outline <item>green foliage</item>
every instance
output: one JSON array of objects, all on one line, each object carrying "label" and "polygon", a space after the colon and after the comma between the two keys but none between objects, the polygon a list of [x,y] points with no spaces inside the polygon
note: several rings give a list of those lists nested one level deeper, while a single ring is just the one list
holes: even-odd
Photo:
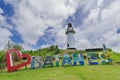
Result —
[{"label": "green foliage", "polygon": [[1,64],[4,60],[5,62],[5,52],[4,51],[0,51],[0,62]]},{"label": "green foliage", "polygon": [[50,51],[54,50],[56,48],[54,47],[56,46],[52,45],[47,49]]},{"label": "green foliage", "polygon": [[69,51],[68,54],[72,55],[71,54],[73,53]]},{"label": "green foliage", "polygon": [[60,51],[60,49],[58,49],[58,46],[55,46],[53,45],[47,48],[39,49],[32,51],[34,50],[27,51],[23,51],[23,53],[27,53],[31,55],[32,56],[42,56],[44,59],[46,55],[47,55],[51,56],[59,53]]},{"label": "green foliage", "polygon": [[6,69],[5,68],[6,64],[6,60],[5,53],[4,51],[0,51],[0,70]]},{"label": "green foliage", "polygon": [[14,48],[15,48],[19,50],[20,51],[24,50],[23,49],[23,47],[17,44],[16,44],[11,47]]},{"label": "green foliage", "polygon": [[120,53],[116,52],[108,52],[108,53],[111,57],[113,60],[113,62],[120,62]]},{"label": "green foliage", "polygon": [[108,51],[112,52],[112,49],[111,48],[107,48]]},{"label": "green foliage", "polygon": [[4,48],[5,51],[6,49],[6,51],[10,49],[15,48],[21,51],[25,49],[24,48],[18,44],[14,44],[10,43],[10,42],[9,40],[7,44]]},{"label": "green foliage", "polygon": [[[73,56],[70,56],[74,53],[78,53],[76,54],[80,53],[84,53],[85,56],[86,52],[83,50],[65,50],[59,49],[57,45],[51,45],[50,47],[41,49],[34,50],[30,50],[22,51],[22,53],[27,53],[31,55],[32,56],[42,56],[44,60],[46,56],[49,55],[50,56],[58,54],[58,53],[64,55],[66,53],[68,53],[71,58]],[[120,53],[112,52],[112,49],[108,48],[109,50],[107,53],[111,55],[111,59],[112,58],[114,62],[118,62],[119,61],[120,63]],[[4,51],[0,51],[0,61],[5,60],[5,52]],[[23,49],[22,47],[18,45],[14,45],[14,48],[16,48],[20,50],[24,50]],[[97,55],[99,52],[98,50]]]},{"label": "green foliage", "polygon": [[54,54],[57,54],[61,51],[59,49],[56,49]]}]

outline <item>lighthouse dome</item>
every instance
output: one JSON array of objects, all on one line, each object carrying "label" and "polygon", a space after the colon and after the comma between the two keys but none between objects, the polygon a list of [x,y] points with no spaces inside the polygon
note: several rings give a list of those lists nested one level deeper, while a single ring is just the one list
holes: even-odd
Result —
[{"label": "lighthouse dome", "polygon": [[72,23],[68,23],[68,27],[72,27]]},{"label": "lighthouse dome", "polygon": [[68,28],[67,26],[66,34],[71,33],[75,33],[75,31],[72,26],[72,23],[68,23]]}]

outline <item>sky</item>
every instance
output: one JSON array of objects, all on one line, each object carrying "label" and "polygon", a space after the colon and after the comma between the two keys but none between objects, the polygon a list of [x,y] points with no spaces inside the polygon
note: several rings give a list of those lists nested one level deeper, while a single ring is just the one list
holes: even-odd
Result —
[{"label": "sky", "polygon": [[75,44],[77,49],[95,48],[102,47],[103,42],[108,47],[113,49],[113,51],[120,51],[120,0],[0,0],[0,50],[4,49],[4,48],[8,41],[9,41],[14,44],[18,44],[22,46],[23,46],[23,48],[27,50],[30,49],[36,49],[43,48],[47,47],[51,45],[57,45],[60,47],[58,48],[66,49],[67,45],[67,38],[65,32],[68,23],[71,22],[76,32],[76,34],[74,35],[76,43]]}]

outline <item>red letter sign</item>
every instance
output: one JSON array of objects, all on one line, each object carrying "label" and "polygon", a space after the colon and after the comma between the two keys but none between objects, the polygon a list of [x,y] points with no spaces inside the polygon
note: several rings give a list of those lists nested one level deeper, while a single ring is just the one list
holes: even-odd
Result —
[{"label": "red letter sign", "polygon": [[[14,71],[20,68],[29,64],[30,64],[31,60],[31,56],[27,54],[21,54],[21,52],[16,49],[9,49],[11,50],[7,51],[6,56],[6,60],[8,71],[9,72]],[[23,63],[16,66],[13,65],[12,59],[12,55],[10,54],[15,53],[16,53],[19,59],[20,58],[27,58],[27,61]]]}]

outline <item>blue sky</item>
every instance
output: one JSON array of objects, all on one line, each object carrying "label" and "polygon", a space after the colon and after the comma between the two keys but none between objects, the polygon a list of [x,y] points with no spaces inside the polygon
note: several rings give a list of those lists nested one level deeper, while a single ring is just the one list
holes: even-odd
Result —
[{"label": "blue sky", "polygon": [[110,1],[102,0],[0,0],[0,49],[4,48],[8,41],[11,41],[11,43],[16,44],[22,45],[25,49],[35,49],[47,47],[51,45],[57,45],[61,48],[66,49],[66,37],[65,32],[67,25],[68,22],[72,22],[73,26],[76,31],[75,37],[76,43],[76,45],[75,43],[77,49],[82,49],[91,48],[102,47],[102,44],[105,43],[107,47],[111,48],[115,51],[119,51],[120,45],[120,0],[108,0]]}]

